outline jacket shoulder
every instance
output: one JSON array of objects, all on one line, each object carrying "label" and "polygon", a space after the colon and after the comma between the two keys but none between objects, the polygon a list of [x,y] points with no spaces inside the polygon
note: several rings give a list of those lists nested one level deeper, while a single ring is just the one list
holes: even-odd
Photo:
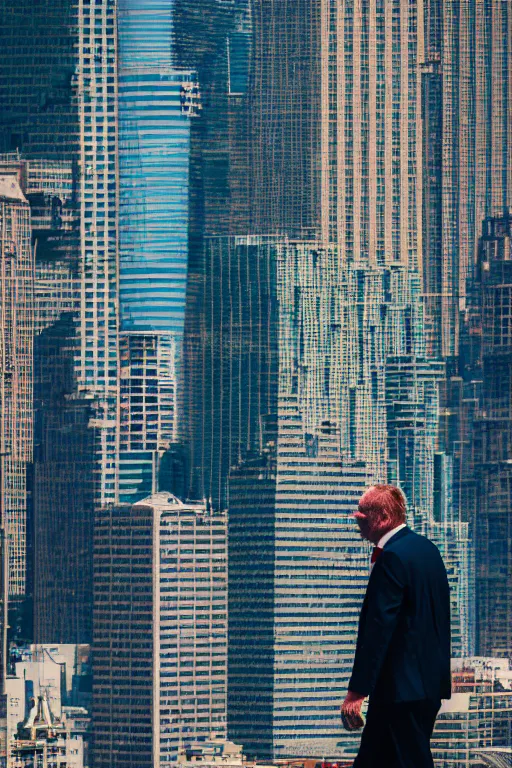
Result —
[{"label": "jacket shoulder", "polygon": [[438,558],[442,560],[438,547],[428,538],[415,532],[407,527],[405,535],[394,537],[389,541],[385,549],[394,552],[400,559],[405,560],[420,558]]}]

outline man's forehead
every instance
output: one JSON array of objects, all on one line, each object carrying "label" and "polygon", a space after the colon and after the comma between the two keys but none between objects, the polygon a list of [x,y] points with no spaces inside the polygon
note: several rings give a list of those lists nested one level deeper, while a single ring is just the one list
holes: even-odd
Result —
[{"label": "man's forehead", "polygon": [[360,504],[364,501],[366,497],[370,495],[371,491],[373,490],[373,486],[369,488],[364,492],[359,501],[359,505]]}]

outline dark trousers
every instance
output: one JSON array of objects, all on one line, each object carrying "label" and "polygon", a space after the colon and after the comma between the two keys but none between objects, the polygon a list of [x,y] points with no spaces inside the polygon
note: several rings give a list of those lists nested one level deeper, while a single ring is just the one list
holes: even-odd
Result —
[{"label": "dark trousers", "polygon": [[354,768],[433,768],[434,764],[430,748],[430,740],[440,705],[439,701],[424,700],[404,703],[394,703],[370,698],[365,726],[363,730],[359,752],[354,764]]}]

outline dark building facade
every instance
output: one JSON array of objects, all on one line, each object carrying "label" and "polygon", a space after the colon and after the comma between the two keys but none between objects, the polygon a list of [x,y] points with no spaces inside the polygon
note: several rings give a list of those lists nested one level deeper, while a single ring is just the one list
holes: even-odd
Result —
[{"label": "dark building facade", "polygon": [[76,396],[74,361],[77,342],[74,313],[63,313],[58,320],[40,333],[35,340],[34,402],[35,406],[34,505],[32,524],[32,589],[35,642],[84,643],[92,640],[92,556],[94,443],[89,421],[93,414],[89,401]]},{"label": "dark building facade", "polygon": [[94,620],[93,693],[94,765],[99,768],[154,768],[153,724],[154,694],[154,606],[153,602],[154,512],[150,507],[125,505],[106,509],[96,516],[94,528]]},{"label": "dark building facade", "polygon": [[264,416],[277,413],[277,301],[276,297],[277,255],[275,238],[260,236],[210,237],[205,240],[202,267],[190,288],[189,310],[192,316],[185,348],[185,421],[190,437],[190,498],[210,498],[215,509],[226,509],[228,505],[227,481],[230,470],[250,454],[261,451],[263,447]]},{"label": "dark building facade", "polygon": [[482,655],[510,654],[512,647],[512,587],[510,577],[512,569],[512,346],[511,316],[512,312],[512,275],[511,220],[508,216],[503,218],[487,219],[484,223],[475,278],[475,290],[480,323],[477,327],[480,355],[481,397],[473,425],[473,471],[476,482],[473,513],[476,545],[476,588],[477,650]]}]

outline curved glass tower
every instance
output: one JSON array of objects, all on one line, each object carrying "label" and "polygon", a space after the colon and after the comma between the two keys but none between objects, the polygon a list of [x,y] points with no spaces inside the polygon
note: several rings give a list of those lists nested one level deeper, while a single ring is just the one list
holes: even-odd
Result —
[{"label": "curved glass tower", "polygon": [[119,220],[119,283],[121,372],[120,501],[133,502],[155,490],[158,458],[173,439],[177,417],[175,403],[176,381],[179,371],[184,320],[188,254],[190,118],[198,109],[198,91],[195,73],[173,67],[173,3],[160,0],[120,0],[118,22]]}]

